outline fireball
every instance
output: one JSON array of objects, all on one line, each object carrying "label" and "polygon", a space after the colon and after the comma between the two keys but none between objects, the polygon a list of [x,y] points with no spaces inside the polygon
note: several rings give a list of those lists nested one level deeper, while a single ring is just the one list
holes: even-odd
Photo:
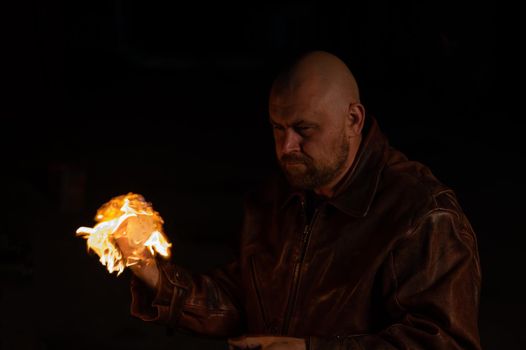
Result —
[{"label": "fireball", "polygon": [[[87,240],[87,249],[95,252],[100,258],[100,262],[107,268],[110,273],[117,271],[118,276],[125,268],[142,262],[147,263],[153,261],[154,256],[158,254],[164,257],[170,257],[170,245],[163,232],[163,221],[158,212],[154,211],[151,203],[146,202],[143,196],[132,193],[114,198],[100,207],[97,212],[95,218],[97,224],[93,227],[79,227],[76,232],[77,236],[81,236]],[[126,258],[117,243],[126,244],[130,251]]]}]

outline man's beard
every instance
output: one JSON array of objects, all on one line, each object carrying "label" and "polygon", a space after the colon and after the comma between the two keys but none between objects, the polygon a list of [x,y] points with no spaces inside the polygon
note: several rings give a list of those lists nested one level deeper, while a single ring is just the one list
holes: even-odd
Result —
[{"label": "man's beard", "polygon": [[[305,189],[313,189],[321,187],[331,182],[344,168],[349,152],[349,142],[344,133],[338,146],[334,151],[335,157],[331,160],[321,163],[317,163],[310,157],[301,153],[284,154],[280,160],[280,165],[284,172],[291,186],[296,188]],[[289,165],[294,162],[294,166],[287,166],[287,162]]]}]

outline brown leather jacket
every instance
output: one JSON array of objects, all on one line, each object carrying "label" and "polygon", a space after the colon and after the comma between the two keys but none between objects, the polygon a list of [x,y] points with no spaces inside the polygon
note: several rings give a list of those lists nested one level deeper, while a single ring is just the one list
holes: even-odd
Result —
[{"label": "brown leather jacket", "polygon": [[404,155],[390,147],[374,119],[370,119],[357,159],[332,199],[320,202],[311,212],[304,193],[290,191],[284,181],[275,181],[260,191],[248,197],[242,234],[239,259],[229,265],[206,274],[194,274],[170,263],[160,261],[161,277],[156,291],[149,291],[137,279],[132,282],[132,314],[146,320],[170,323],[181,329],[211,336],[237,336],[241,334],[269,334],[308,338],[311,349],[480,349],[478,329],[478,309],[481,278],[476,238],[451,189],[441,184],[424,165],[407,159]]}]

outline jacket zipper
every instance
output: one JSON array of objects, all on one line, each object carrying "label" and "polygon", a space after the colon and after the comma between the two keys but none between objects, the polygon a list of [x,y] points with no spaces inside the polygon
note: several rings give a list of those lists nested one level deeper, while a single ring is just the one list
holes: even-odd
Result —
[{"label": "jacket zipper", "polygon": [[261,311],[262,318],[264,327],[266,330],[270,330],[268,320],[259,290],[256,275],[256,274],[254,258],[253,255],[250,259],[252,276],[252,280],[256,294],[259,307]]},{"label": "jacket zipper", "polygon": [[[297,295],[299,288],[299,284],[301,269],[305,258],[308,245],[310,237],[311,230],[317,215],[318,210],[316,208],[310,221],[311,222],[306,224],[303,232],[302,243],[299,261],[295,264],[294,272],[293,276],[292,289],[287,305],[286,313],[283,325],[282,331],[282,335],[286,335],[290,324],[290,322],[296,301]],[[303,201],[302,206],[305,210]]]}]

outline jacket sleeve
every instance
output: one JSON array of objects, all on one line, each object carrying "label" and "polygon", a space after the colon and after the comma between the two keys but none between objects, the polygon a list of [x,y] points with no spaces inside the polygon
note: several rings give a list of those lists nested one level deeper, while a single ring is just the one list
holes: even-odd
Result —
[{"label": "jacket sleeve", "polygon": [[375,334],[363,334],[330,338],[308,337],[309,350],[365,350],[394,349],[431,350],[480,349],[478,329],[478,311],[481,277],[476,239],[467,219],[455,211],[437,209],[427,214],[415,227],[408,237],[392,250],[383,272],[387,275],[386,298],[386,308],[390,317],[390,324]]},{"label": "jacket sleeve", "polygon": [[135,276],[132,277],[131,289],[132,295],[131,314],[146,321],[152,321],[171,325],[181,330],[202,335],[215,337],[237,335],[242,331],[243,321],[242,309],[240,304],[242,299],[241,289],[238,285],[239,277],[239,266],[237,261],[216,269],[206,274],[193,274],[178,265],[158,259],[157,263],[160,271],[160,277],[154,292]]}]

